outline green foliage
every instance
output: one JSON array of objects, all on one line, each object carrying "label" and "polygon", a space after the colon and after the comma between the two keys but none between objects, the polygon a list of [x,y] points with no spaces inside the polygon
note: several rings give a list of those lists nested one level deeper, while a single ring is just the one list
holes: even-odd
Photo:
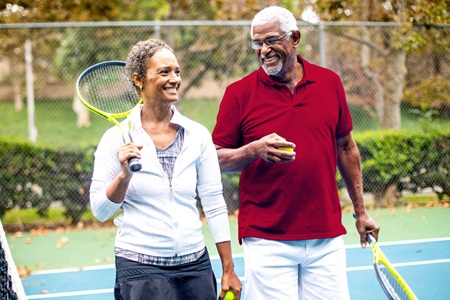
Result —
[{"label": "green foliage", "polygon": [[4,5],[0,6],[0,23],[16,23],[39,22],[79,21],[93,21],[118,20],[120,15],[128,11],[132,5],[129,1],[111,0],[83,1],[77,0],[12,0]]},{"label": "green foliage", "polygon": [[445,112],[446,108],[450,107],[450,103],[449,99],[450,95],[450,82],[447,77],[440,75],[435,76],[414,78],[404,92],[403,101],[412,106],[418,108],[422,111],[432,108],[441,112]]},{"label": "green foliage", "polygon": [[356,135],[355,139],[359,147],[362,162],[364,190],[374,194],[377,201],[381,201],[390,187],[395,185],[399,193],[405,190],[416,192],[430,187],[442,200],[446,194],[450,198],[450,131],[436,131],[432,133],[417,132],[413,133],[402,131],[387,131],[368,132]]},{"label": "green foliage", "polygon": [[438,113],[436,110],[431,110],[427,109],[422,106],[421,109],[411,109],[411,113],[417,115],[417,119],[423,129],[424,132],[431,132],[437,130],[436,125],[437,125],[439,120],[436,120],[435,117]]},{"label": "green foliage", "polygon": [[35,208],[39,216],[46,217],[50,205],[55,201],[60,201],[64,204],[66,216],[71,219],[72,223],[77,223],[83,213],[87,210],[88,198],[88,192],[93,162],[93,149],[52,149],[33,145],[29,143],[10,139],[6,140],[0,139],[0,155],[3,159],[0,163],[0,180],[1,184],[0,203],[0,218],[8,210],[15,207],[24,208]]},{"label": "green foliage", "polygon": [[239,209],[239,179],[240,174],[238,173],[222,173],[222,180],[224,191],[228,191],[227,192],[224,196],[227,204],[228,211],[231,215],[232,214],[238,209]]},{"label": "green foliage", "polygon": [[[309,5],[319,14],[321,20],[328,21],[360,21],[383,22],[398,22],[398,29],[392,34],[386,34],[383,38],[386,45],[390,45],[393,49],[402,49],[409,51],[426,45],[426,41],[432,40],[434,32],[427,30],[423,31],[423,27],[429,29],[433,24],[446,23],[450,23],[450,15],[448,12],[448,2],[444,0],[388,1],[350,1],[346,0],[328,1],[323,0],[321,1],[315,1]],[[449,39],[440,39],[447,40],[447,44]]]},{"label": "green foliage", "polygon": [[431,188],[442,202],[446,196],[448,201],[450,198],[450,132],[444,135],[434,134],[432,142],[426,143],[419,163],[414,166],[408,182],[405,182],[405,188],[414,192],[426,188]]},{"label": "green foliage", "polygon": [[[74,224],[80,221],[88,206],[89,198],[88,191],[92,172],[94,147],[78,149],[56,149],[41,147],[16,139],[0,140],[0,155],[4,158],[0,163],[0,217],[7,211],[13,208],[34,208],[39,217],[47,217],[51,203],[58,202],[63,204],[65,216]],[[374,193],[376,201],[380,201],[390,187],[395,186],[398,192],[409,191],[414,193],[426,189],[433,190],[441,202],[450,200],[450,131],[441,131],[437,130],[430,133],[421,132],[389,131],[368,132],[355,135],[361,154],[364,187],[366,192]],[[222,180],[229,212],[233,213],[239,206],[239,173],[222,174]],[[341,180],[338,173],[337,180]]]},{"label": "green foliage", "polygon": [[[48,210],[47,216],[43,217],[38,214],[37,210],[33,208],[27,209],[13,209],[9,210],[2,216],[1,221],[4,228],[7,232],[28,231],[43,226],[46,228],[56,228],[60,226],[63,227],[70,225],[65,214],[65,209],[62,207],[53,207]],[[91,224],[99,221],[92,215],[91,210],[87,210],[82,216],[80,221],[86,224]]]},{"label": "green foliage", "polygon": [[[118,60],[125,61],[132,46],[139,40],[139,36],[148,36],[150,28],[145,28],[135,29],[132,35],[129,28],[114,29],[101,27],[88,29],[84,28],[70,28],[64,35],[65,37],[57,49],[53,66],[53,73],[61,78],[74,83],[76,79],[74,75],[79,75],[87,68],[97,63],[112,60]],[[123,34],[126,30],[127,34]]]}]

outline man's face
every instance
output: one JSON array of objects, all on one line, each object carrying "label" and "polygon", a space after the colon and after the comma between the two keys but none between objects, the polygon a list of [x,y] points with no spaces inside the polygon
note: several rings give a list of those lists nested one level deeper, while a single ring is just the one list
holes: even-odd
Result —
[{"label": "man's face", "polygon": [[255,52],[261,65],[267,74],[271,76],[277,76],[282,75],[283,71],[286,67],[286,63],[291,55],[296,55],[295,49],[292,45],[291,38],[292,31],[287,33],[281,30],[279,19],[275,18],[263,25],[253,27],[253,46],[260,46],[260,48],[255,50]]}]

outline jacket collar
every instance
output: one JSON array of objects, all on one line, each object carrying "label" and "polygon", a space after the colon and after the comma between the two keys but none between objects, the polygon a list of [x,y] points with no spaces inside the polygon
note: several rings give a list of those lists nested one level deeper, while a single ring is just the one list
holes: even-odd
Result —
[{"label": "jacket collar", "polygon": [[[170,122],[181,126],[185,128],[188,127],[188,119],[179,112],[173,104],[171,107],[173,114],[171,118]],[[142,127],[141,115],[141,111],[143,106],[143,104],[141,104],[132,109],[132,110],[128,116],[127,119],[131,119],[133,123],[133,127]]]}]

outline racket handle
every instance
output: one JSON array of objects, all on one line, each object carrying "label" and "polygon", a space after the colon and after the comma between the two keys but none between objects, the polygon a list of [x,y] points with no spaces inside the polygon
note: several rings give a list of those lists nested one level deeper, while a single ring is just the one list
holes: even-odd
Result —
[{"label": "racket handle", "polygon": [[[373,242],[377,242],[373,235],[370,233],[368,233],[367,236],[367,240],[369,243],[370,244]],[[353,213],[353,216],[356,220],[356,215],[357,214]]]},{"label": "racket handle", "polygon": [[367,235],[367,239],[370,245],[372,242],[376,242],[376,241],[374,237],[371,233],[368,233]]},{"label": "racket handle", "polygon": [[137,172],[141,170],[142,168],[142,164],[141,164],[139,159],[137,158],[131,158],[129,161],[129,168],[131,172]]}]

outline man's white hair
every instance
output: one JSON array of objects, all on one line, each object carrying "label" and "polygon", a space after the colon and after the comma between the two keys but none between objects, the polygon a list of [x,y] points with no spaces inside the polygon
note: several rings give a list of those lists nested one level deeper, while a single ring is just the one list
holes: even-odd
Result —
[{"label": "man's white hair", "polygon": [[298,30],[297,22],[293,14],[288,10],[282,7],[276,6],[270,6],[265,8],[256,14],[253,19],[251,25],[250,37],[253,38],[253,28],[256,26],[260,26],[265,24],[270,21],[274,18],[278,18],[280,22],[281,26],[281,30],[286,33],[294,30]]}]

